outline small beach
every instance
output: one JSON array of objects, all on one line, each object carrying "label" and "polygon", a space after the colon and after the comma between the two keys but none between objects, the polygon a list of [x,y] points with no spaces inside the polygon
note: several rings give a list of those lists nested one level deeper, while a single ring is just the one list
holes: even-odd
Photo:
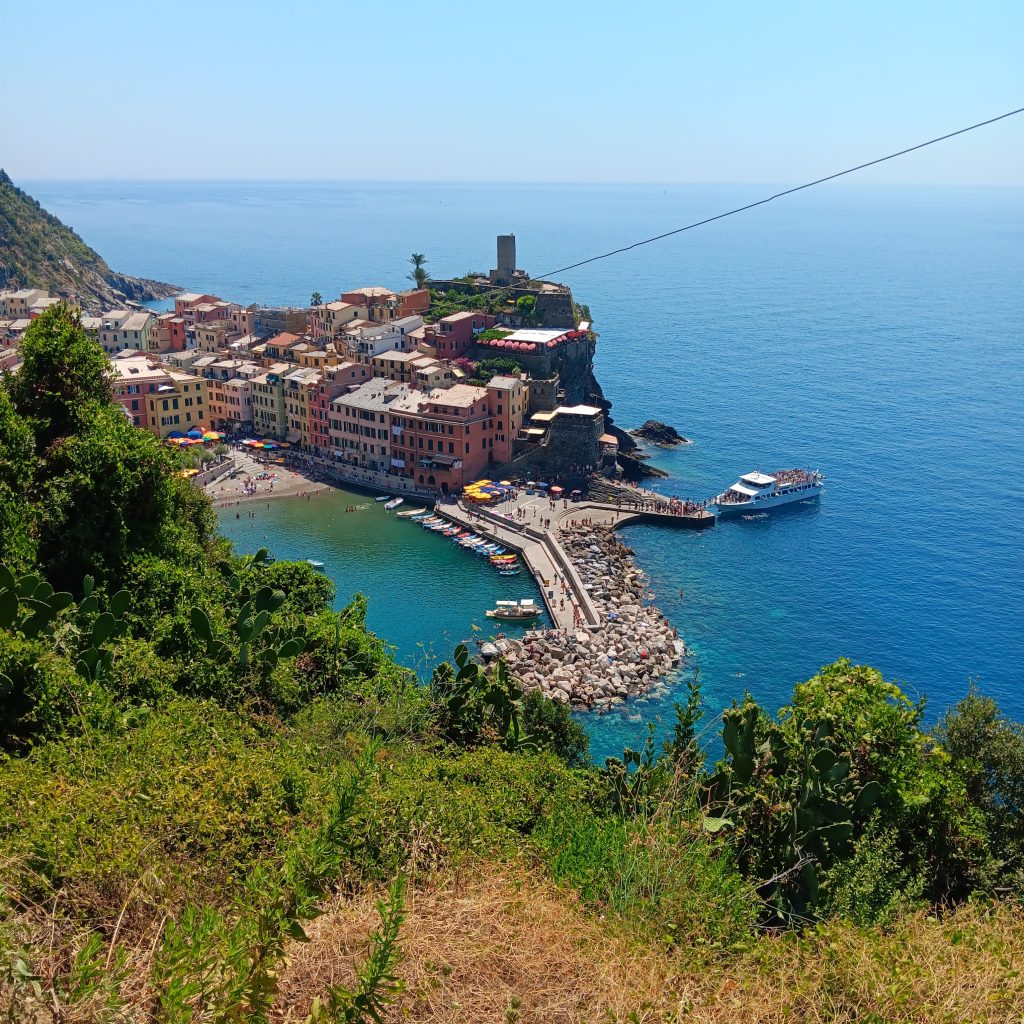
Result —
[{"label": "small beach", "polygon": [[[335,490],[334,486],[288,467],[274,463],[265,464],[260,462],[244,449],[235,449],[231,455],[236,469],[232,472],[204,487],[215,507],[226,507],[253,502],[288,497],[311,498]],[[262,474],[268,474],[262,479],[258,479]]]}]

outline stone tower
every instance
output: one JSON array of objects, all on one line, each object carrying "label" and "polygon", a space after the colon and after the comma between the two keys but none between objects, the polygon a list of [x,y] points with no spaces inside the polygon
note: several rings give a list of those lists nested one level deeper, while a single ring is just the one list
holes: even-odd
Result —
[{"label": "stone tower", "polygon": [[516,246],[514,234],[497,235],[497,268],[490,271],[489,279],[492,283],[502,285],[510,284],[515,276],[516,266]]}]

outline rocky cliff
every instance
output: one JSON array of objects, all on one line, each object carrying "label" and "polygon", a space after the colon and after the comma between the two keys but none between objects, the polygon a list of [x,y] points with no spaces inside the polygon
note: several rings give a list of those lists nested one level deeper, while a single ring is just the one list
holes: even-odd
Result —
[{"label": "rocky cliff", "polygon": [[76,302],[87,312],[94,313],[130,302],[142,302],[171,296],[181,289],[166,283],[134,277],[116,272],[73,231],[12,182],[9,176],[0,168],[0,288],[39,288]]}]

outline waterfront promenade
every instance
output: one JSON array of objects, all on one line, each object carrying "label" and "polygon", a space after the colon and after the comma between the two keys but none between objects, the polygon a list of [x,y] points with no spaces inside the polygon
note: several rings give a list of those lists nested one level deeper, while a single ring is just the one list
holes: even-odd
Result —
[{"label": "waterfront promenade", "polygon": [[456,524],[518,552],[537,583],[552,622],[557,629],[570,630],[600,624],[600,616],[573,564],[553,533],[541,527],[510,519],[485,509],[468,509],[457,503],[437,504],[435,511]]},{"label": "waterfront promenade", "polygon": [[580,527],[613,529],[631,522],[651,521],[678,528],[703,529],[714,525],[714,516],[703,509],[686,515],[674,513],[661,496],[639,492],[635,504],[643,507],[629,508],[616,503],[586,500],[575,502],[551,499],[543,491],[532,495],[521,488],[515,496],[493,506],[471,506],[455,503],[437,504],[437,511],[455,523],[519,552],[540,588],[552,621],[559,630],[598,626],[602,620],[589,591],[560,541],[560,532]]}]

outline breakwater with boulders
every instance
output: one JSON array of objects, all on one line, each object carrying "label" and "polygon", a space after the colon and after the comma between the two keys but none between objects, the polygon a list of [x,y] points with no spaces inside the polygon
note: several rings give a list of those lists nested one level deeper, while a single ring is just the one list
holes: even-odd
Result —
[{"label": "breakwater with boulders", "polygon": [[607,527],[586,526],[561,530],[559,540],[602,618],[598,625],[574,630],[537,631],[519,639],[500,639],[495,646],[524,690],[539,689],[550,697],[578,708],[607,707],[647,695],[664,695],[669,678],[680,666],[686,646],[656,606],[650,603],[649,579],[636,564],[631,550]]}]

